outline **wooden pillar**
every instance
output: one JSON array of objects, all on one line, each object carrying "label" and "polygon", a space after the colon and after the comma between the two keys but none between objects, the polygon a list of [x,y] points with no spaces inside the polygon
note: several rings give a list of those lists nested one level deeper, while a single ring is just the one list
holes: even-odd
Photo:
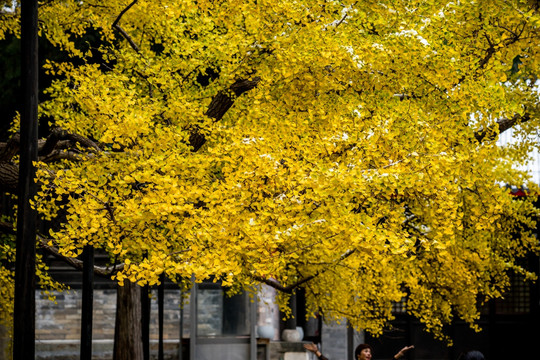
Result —
[{"label": "wooden pillar", "polygon": [[354,359],[354,349],[355,351],[354,342],[354,330],[349,321],[347,320],[346,336],[347,350],[347,358],[350,359]]},{"label": "wooden pillar", "polygon": [[92,336],[93,314],[93,301],[94,279],[94,248],[89,245],[85,245],[83,252],[83,271],[82,288],[81,331],[80,354],[80,360],[92,360]]},{"label": "wooden pillar", "polygon": [[164,360],[163,337],[164,313],[164,297],[165,277],[163,272],[160,276],[160,283],[158,289],[158,330],[159,334],[158,355],[158,360]]},{"label": "wooden pillar", "polygon": [[141,333],[142,331],[143,353],[143,360],[150,360],[150,311],[151,307],[150,296],[150,289],[148,285],[141,288],[141,322],[142,326]]},{"label": "wooden pillar", "polygon": [[296,329],[297,325],[297,298],[296,294],[292,294],[290,297],[289,302],[289,306],[291,310],[291,315],[285,322],[285,329]]},{"label": "wooden pillar", "polygon": [[179,345],[178,356],[178,360],[184,360],[183,351],[184,351],[183,346],[183,336],[184,316],[184,307],[185,303],[184,298],[184,293],[182,289],[181,288],[180,295],[180,303],[181,301],[180,308],[180,313],[179,334]]},{"label": "wooden pillar", "polygon": [[33,164],[37,159],[37,153],[38,123],[37,119],[38,99],[38,0],[28,0],[21,3],[21,49],[22,53],[21,62],[22,101],[21,116],[21,149],[19,171],[16,249],[15,288],[13,356],[14,360],[29,359],[34,359],[35,355],[35,271],[36,239],[36,213],[32,208],[29,200],[35,196],[37,187],[34,181],[35,175],[35,169]]}]

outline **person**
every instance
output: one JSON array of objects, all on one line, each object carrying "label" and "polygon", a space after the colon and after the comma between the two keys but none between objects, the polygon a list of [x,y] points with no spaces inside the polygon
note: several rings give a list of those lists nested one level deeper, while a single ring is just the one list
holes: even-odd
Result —
[{"label": "person", "polygon": [[459,360],[485,360],[484,356],[480,351],[474,350],[472,350],[461,354],[458,359]]},{"label": "person", "polygon": [[[361,344],[356,347],[354,355],[354,360],[371,360],[373,351],[369,344]],[[312,343],[310,344],[305,344],[304,347],[307,350],[315,354],[319,360],[328,360],[319,350],[316,344]],[[393,360],[401,359],[405,354],[405,353],[414,348],[414,344],[410,346],[406,346],[400,350],[397,354],[393,356]],[[472,358],[468,360],[473,360]]]}]

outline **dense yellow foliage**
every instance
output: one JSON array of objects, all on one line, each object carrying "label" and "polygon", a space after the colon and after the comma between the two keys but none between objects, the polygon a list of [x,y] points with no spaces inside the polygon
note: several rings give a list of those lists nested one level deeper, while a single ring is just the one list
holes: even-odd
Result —
[{"label": "dense yellow foliage", "polygon": [[[74,58],[72,63],[47,63],[48,72],[59,77],[46,93],[51,99],[42,104],[41,113],[63,129],[95,140],[103,149],[74,161],[66,160],[53,166],[42,164],[42,190],[35,205],[46,218],[65,211],[67,221],[49,235],[66,256],[78,256],[86,243],[102,249],[127,266],[115,278],[154,285],[163,271],[170,277],[214,278],[248,287],[264,279],[286,287],[313,275],[305,285],[310,313],[320,309],[328,320],[347,317],[354,326],[378,334],[391,316],[391,304],[407,295],[407,309],[439,337],[444,324],[456,316],[472,323],[479,317],[478,305],[498,295],[508,286],[508,271],[523,272],[516,261],[537,245],[527,228],[534,227],[536,213],[529,200],[515,201],[502,184],[527,185],[527,175],[510,167],[537,144],[526,137],[538,128],[538,93],[535,83],[540,68],[539,13],[525,1],[334,1],[330,0],[130,1],[47,1],[40,7],[41,35]],[[237,98],[221,120],[205,115],[212,99],[240,80],[258,81],[257,86]],[[496,146],[499,128],[493,125],[502,119],[517,119],[518,143],[505,149]],[[207,137],[203,147],[194,152],[188,141],[194,130]],[[91,32],[96,40],[83,48],[76,40]]]}]

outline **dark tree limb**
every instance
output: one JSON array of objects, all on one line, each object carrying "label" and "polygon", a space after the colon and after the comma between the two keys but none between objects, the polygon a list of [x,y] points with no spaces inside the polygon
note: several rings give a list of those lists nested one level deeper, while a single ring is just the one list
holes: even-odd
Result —
[{"label": "dark tree limb", "polygon": [[269,286],[283,293],[292,294],[293,290],[298,287],[307,282],[318,276],[320,273],[318,272],[313,275],[304,278],[290,285],[286,286],[281,285],[276,279],[272,278],[265,279],[264,277],[254,276],[253,278],[258,281],[264,283]]},{"label": "dark tree limb", "polygon": [[[59,250],[55,247],[49,245],[47,240],[40,237],[38,237],[40,247],[46,251],[51,255],[78,270],[83,270],[84,265],[83,261],[75,258],[65,256],[59,253]],[[109,278],[116,273],[122,270],[126,266],[122,263],[123,264],[118,264],[112,267],[103,267],[94,265],[94,274],[98,276]]]},{"label": "dark tree limb", "polygon": [[[54,128],[46,139],[38,141],[38,155],[41,157],[46,157],[56,151],[70,149],[77,150],[77,144],[89,151],[87,152],[100,152],[101,148],[93,141],[81,135],[70,133],[60,128]],[[17,133],[11,137],[6,143],[0,143],[0,162],[8,162],[20,151],[20,135]]]},{"label": "dark tree limb", "polygon": [[[205,114],[207,116],[211,118],[216,122],[222,119],[225,114],[232,106],[236,98],[246,92],[256,87],[261,79],[257,77],[250,80],[246,79],[239,80],[232,84],[228,91],[219,92],[212,100]],[[193,147],[193,152],[197,151],[206,143],[206,136],[202,133],[200,129],[196,127],[191,132],[189,140],[189,145]]]},{"label": "dark tree limb", "polygon": [[[316,272],[312,275],[302,278],[294,283],[287,286],[283,286],[280,282],[273,278],[264,278],[260,276],[252,276],[252,278],[269,286],[283,293],[292,294],[293,290],[308,282],[330,269],[330,265],[326,268]],[[331,265],[334,265],[342,261],[350,256],[357,251],[354,249],[349,250],[342,254],[338,260]]]},{"label": "dark tree limb", "polygon": [[78,152],[65,150],[56,150],[45,156],[38,159],[46,163],[51,163],[60,160],[65,160],[80,161],[84,156],[84,158],[88,158],[92,156],[87,154],[82,154]]},{"label": "dark tree limb", "polygon": [[259,76],[251,80],[247,80],[245,79],[239,80],[232,84],[228,92],[221,92],[216,95],[212,100],[206,112],[207,116],[214,119],[214,121],[220,121],[225,114],[230,108],[233,105],[235,98],[252,89],[256,87],[260,81]]},{"label": "dark tree limb", "polygon": [[0,221],[0,231],[2,234],[6,234],[15,235],[16,233],[16,232],[12,223],[9,223],[4,221]]},{"label": "dark tree limb", "polygon": [[112,27],[115,27],[119,22],[123,15],[133,6],[139,1],[137,0],[133,0],[128,6],[122,10],[115,20],[112,25]]},{"label": "dark tree limb", "polygon": [[12,194],[16,194],[18,190],[18,186],[19,168],[18,166],[9,162],[0,162],[0,190]]},{"label": "dark tree limb", "polygon": [[130,8],[136,4],[138,0],[133,0],[127,7],[123,9],[115,20],[112,25],[112,28],[115,29],[120,32],[121,35],[127,40],[130,45],[136,52],[140,52],[140,50],[133,40],[125,31],[119,24],[119,22],[122,17]]},{"label": "dark tree limb", "polygon": [[78,144],[92,151],[97,152],[101,151],[98,145],[94,142],[87,138],[77,134],[71,134],[58,127],[53,129],[49,135],[44,143],[40,144],[39,151],[39,156],[45,156],[53,152],[53,150],[60,148],[72,147],[73,145]]},{"label": "dark tree limb", "polygon": [[[49,254],[71,266],[76,269],[83,270],[84,265],[83,261],[76,258],[67,257],[59,253],[59,249],[55,247],[48,244],[50,240],[42,237],[39,234],[37,237],[39,241],[39,246]],[[123,270],[125,265],[124,263],[120,263],[110,267],[106,267],[98,266],[94,265],[94,274],[102,277],[109,278],[116,273]],[[12,223],[0,221],[0,231],[4,234],[16,234],[15,229]]]},{"label": "dark tree limb", "polygon": [[140,50],[138,46],[133,40],[121,26],[117,24],[114,27],[128,42],[130,45],[137,53],[141,51]]},{"label": "dark tree limb", "polygon": [[[93,141],[77,134],[72,134],[65,131],[60,128],[55,128],[45,140],[39,141],[38,146],[39,161],[50,162],[66,159],[77,161],[85,157],[93,156],[93,154],[101,151],[100,147]],[[10,160],[20,151],[20,138],[19,134],[15,134],[6,143],[0,143],[0,191],[16,194],[19,174],[19,166]],[[86,149],[83,155],[79,146]]]},{"label": "dark tree limb", "polygon": [[502,133],[506,131],[514,126],[519,123],[524,123],[531,120],[531,116],[528,114],[521,115],[517,114],[510,118],[506,118],[500,119],[492,126],[485,129],[481,129],[475,132],[474,136],[478,142],[489,141],[494,140],[497,135]]},{"label": "dark tree limb", "polygon": [[9,161],[19,152],[20,148],[20,134],[16,133],[5,143],[0,143],[0,161],[5,162]]}]

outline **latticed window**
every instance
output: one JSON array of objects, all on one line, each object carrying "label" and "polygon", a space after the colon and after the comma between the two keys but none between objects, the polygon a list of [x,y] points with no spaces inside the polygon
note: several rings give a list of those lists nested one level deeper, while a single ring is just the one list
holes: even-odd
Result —
[{"label": "latticed window", "polygon": [[407,309],[406,306],[407,302],[405,296],[401,301],[397,302],[394,302],[392,305],[392,312],[395,314],[405,314]]},{"label": "latticed window", "polygon": [[505,294],[503,299],[497,299],[495,302],[495,314],[526,314],[530,312],[530,291],[529,282],[526,282],[523,276],[519,274],[511,274],[511,286],[508,292]]},{"label": "latticed window", "polygon": [[[505,294],[503,298],[494,300],[494,308],[495,314],[508,315],[513,315],[526,314],[530,313],[530,301],[531,303],[530,295],[530,283],[526,281],[523,275],[519,274],[511,274],[510,277],[511,286]],[[395,314],[404,314],[407,310],[407,299],[404,297],[401,301],[392,303],[392,312]],[[489,313],[489,305],[487,304],[481,309],[481,313],[485,315]]]}]

